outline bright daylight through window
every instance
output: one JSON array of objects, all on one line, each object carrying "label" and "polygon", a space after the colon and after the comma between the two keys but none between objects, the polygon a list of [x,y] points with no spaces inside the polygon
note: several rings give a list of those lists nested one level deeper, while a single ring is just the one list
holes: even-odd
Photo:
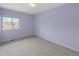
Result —
[{"label": "bright daylight through window", "polygon": [[2,22],[3,26],[3,30],[10,30],[15,29],[19,29],[19,18],[15,18],[7,17],[3,17],[2,21],[3,19],[3,24]]}]

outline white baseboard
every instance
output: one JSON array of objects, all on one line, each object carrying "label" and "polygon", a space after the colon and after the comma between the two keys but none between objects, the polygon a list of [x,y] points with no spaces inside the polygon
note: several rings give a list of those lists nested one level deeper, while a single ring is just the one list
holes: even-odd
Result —
[{"label": "white baseboard", "polygon": [[31,36],[27,36],[16,38],[16,39],[4,40],[1,42],[0,43],[0,44],[13,41],[21,40],[27,38],[33,37],[33,35],[29,35]]},{"label": "white baseboard", "polygon": [[78,52],[79,52],[79,50],[71,47],[58,42],[54,41],[51,41],[50,39],[50,41],[62,46],[75,51]]},{"label": "white baseboard", "polygon": [[78,52],[79,52],[79,50],[71,47],[58,42],[50,40],[47,40],[48,39],[43,37],[37,36],[38,37],[42,39],[44,39],[51,42],[55,43],[62,46],[72,50]]}]

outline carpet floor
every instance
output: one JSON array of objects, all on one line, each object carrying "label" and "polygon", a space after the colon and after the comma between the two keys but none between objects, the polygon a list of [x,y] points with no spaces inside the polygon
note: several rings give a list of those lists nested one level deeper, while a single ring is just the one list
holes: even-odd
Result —
[{"label": "carpet floor", "polygon": [[17,40],[9,42],[4,44],[1,46],[0,47],[0,56],[79,56],[79,52],[74,51],[70,49],[64,47],[54,43],[52,43],[46,40],[35,37],[29,37],[31,38],[27,38],[19,40],[15,41]]}]

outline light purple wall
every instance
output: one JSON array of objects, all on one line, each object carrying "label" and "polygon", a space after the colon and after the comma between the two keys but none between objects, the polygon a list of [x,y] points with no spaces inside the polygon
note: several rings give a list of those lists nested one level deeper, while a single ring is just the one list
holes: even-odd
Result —
[{"label": "light purple wall", "polygon": [[34,34],[41,37],[42,38],[44,38],[50,41],[55,42],[69,48],[71,48],[79,51],[79,4],[66,4],[63,6],[61,6],[47,12],[41,13],[35,16],[34,17],[34,23],[35,33]]},{"label": "light purple wall", "polygon": [[4,9],[2,9],[2,16],[16,17],[19,17],[20,19],[20,29],[18,30],[11,30],[3,31],[2,37],[2,41],[6,41],[14,39],[16,39],[24,37],[31,36],[33,34],[32,31],[32,16],[28,14],[23,13],[10,10]]}]

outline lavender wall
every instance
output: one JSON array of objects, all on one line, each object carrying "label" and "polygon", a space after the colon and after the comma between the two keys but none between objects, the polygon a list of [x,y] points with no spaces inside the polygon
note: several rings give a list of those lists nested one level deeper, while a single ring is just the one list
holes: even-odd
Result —
[{"label": "lavender wall", "polygon": [[66,47],[74,49],[79,51],[79,4],[66,4],[63,6],[61,6],[47,12],[41,13],[35,16],[34,17],[34,23],[35,33],[34,34],[40,37],[48,40],[52,42],[55,42]]},{"label": "lavender wall", "polygon": [[2,37],[2,41],[6,41],[14,39],[18,39],[24,37],[31,36],[33,34],[32,31],[32,16],[28,14],[23,13],[10,10],[4,9],[2,9],[2,16],[15,17],[21,18],[20,19],[20,29],[16,30],[11,30],[3,31]]}]

